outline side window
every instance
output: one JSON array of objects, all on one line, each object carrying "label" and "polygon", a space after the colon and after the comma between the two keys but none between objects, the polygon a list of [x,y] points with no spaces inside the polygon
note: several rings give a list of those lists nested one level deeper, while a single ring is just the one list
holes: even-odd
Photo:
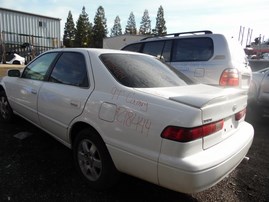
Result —
[{"label": "side window", "polygon": [[165,62],[170,62],[171,56],[172,41],[173,40],[168,40],[170,41],[166,41],[165,44],[163,51],[162,56]]},{"label": "side window", "polygon": [[159,57],[161,57],[163,49],[165,42],[166,41],[159,41],[155,42],[149,42],[145,43],[143,51],[143,53]]},{"label": "side window", "polygon": [[202,37],[200,38],[194,38],[178,39],[174,41],[174,44],[172,58],[172,62],[189,61],[208,61],[213,55],[214,48],[212,39],[208,37]]},{"label": "side window", "polygon": [[143,43],[138,43],[136,44],[132,44],[127,46],[122,49],[123,50],[135,52],[140,52],[140,51],[142,44]]},{"label": "side window", "polygon": [[86,67],[85,59],[83,55],[79,53],[69,52],[64,52],[60,57],[52,71],[49,81],[52,82],[82,87],[88,87],[89,85]]},{"label": "side window", "polygon": [[59,54],[55,52],[51,53],[48,53],[41,56],[28,65],[25,69],[22,75],[22,78],[24,78],[36,80],[44,80],[46,74],[50,66],[57,56]]}]

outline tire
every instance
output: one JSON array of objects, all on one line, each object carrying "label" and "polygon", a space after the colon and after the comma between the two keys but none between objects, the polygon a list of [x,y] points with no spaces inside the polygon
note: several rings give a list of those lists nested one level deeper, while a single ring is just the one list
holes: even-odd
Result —
[{"label": "tire", "polygon": [[8,102],[7,97],[4,91],[1,91],[0,94],[0,121],[5,122],[13,122],[11,121],[15,118],[14,117],[13,111]]},{"label": "tire", "polygon": [[12,64],[19,64],[20,65],[21,64],[20,61],[16,60],[15,61],[14,60]]},{"label": "tire", "polygon": [[94,131],[88,128],[79,132],[74,142],[73,149],[73,154],[75,162],[76,167],[81,177],[89,184],[91,188],[98,190],[103,190],[111,187],[117,182],[119,177],[119,173],[116,169],[108,151],[103,141],[97,132]]}]

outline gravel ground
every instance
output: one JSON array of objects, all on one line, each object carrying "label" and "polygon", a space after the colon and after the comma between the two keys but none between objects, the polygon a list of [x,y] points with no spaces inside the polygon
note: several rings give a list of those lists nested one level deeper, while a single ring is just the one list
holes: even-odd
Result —
[{"label": "gravel ground", "polygon": [[[268,135],[269,125],[269,119],[267,118],[260,122],[255,121],[255,117],[249,114],[246,120],[252,123],[255,129],[255,136],[253,144],[248,154],[250,159],[247,163],[243,162],[226,178],[215,186],[205,191],[195,194],[190,195],[174,192],[129,176],[124,175],[118,185],[112,189],[104,192],[99,192],[92,190],[80,180],[75,170],[71,151],[45,133],[19,118],[12,124],[6,124],[0,123],[0,201],[81,201],[111,201],[115,202],[128,201],[220,201],[269,201],[269,194],[268,190],[269,186],[269,139]],[[22,139],[18,139],[15,135],[19,137],[26,136]]]}]

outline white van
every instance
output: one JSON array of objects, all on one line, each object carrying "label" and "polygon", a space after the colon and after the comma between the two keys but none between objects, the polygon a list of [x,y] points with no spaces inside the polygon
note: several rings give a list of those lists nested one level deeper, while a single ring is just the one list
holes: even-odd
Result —
[{"label": "white van", "polygon": [[174,67],[179,70],[190,78],[199,83],[203,83],[217,86],[232,87],[238,87],[244,89],[249,89],[252,73],[251,69],[248,65],[247,58],[242,47],[232,39],[228,40],[221,34],[214,34],[210,31],[204,30],[206,31],[199,31],[176,33],[158,37],[149,37],[135,43],[129,44],[121,49],[126,50],[144,53],[156,56],[161,58],[166,62],[170,64]]}]

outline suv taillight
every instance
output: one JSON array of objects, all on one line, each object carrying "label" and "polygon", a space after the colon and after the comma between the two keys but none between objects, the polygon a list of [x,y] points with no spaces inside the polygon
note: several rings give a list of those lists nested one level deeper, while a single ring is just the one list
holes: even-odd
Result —
[{"label": "suv taillight", "polygon": [[220,86],[238,86],[239,84],[239,74],[237,69],[225,69],[222,73],[220,79],[221,80],[219,82]]},{"label": "suv taillight", "polygon": [[180,142],[188,142],[207,136],[216,132],[222,130],[224,124],[224,120],[220,120],[220,121],[215,122],[197,127],[193,128],[185,128],[173,126],[169,126],[164,129],[161,135],[162,138]]}]

